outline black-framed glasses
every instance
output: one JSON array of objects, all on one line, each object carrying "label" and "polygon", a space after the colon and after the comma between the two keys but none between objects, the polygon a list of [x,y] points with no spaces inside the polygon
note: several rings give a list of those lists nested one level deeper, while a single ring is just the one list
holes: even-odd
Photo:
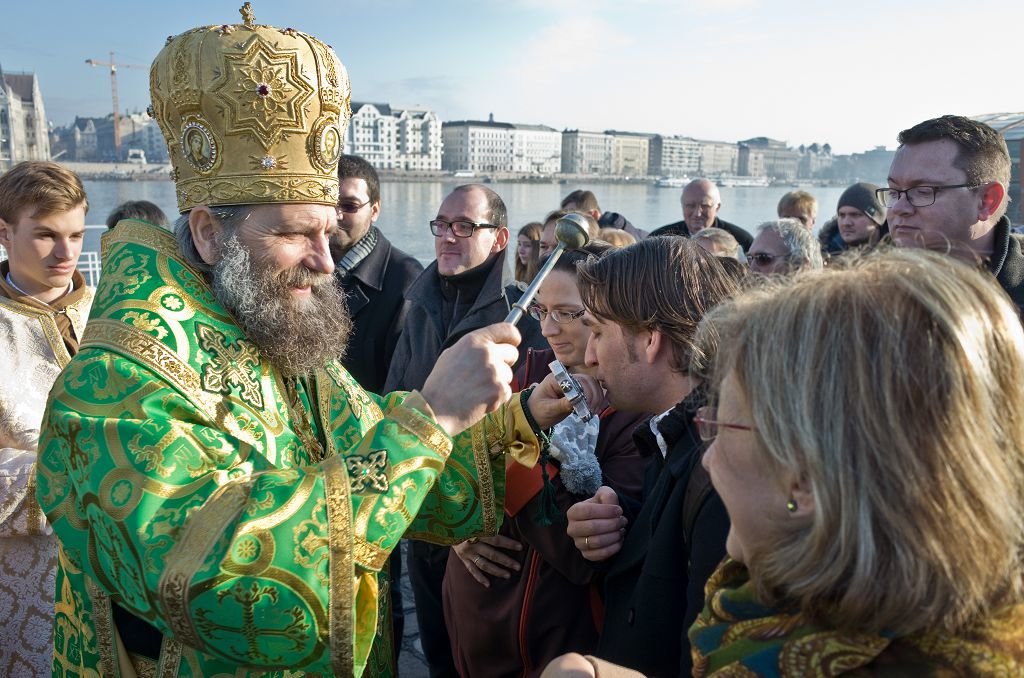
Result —
[{"label": "black-framed glasses", "polygon": [[356,213],[364,207],[372,202],[369,198],[367,201],[360,203],[353,201],[342,201],[335,207],[339,217],[340,218],[342,214],[349,214]]},{"label": "black-framed glasses", "polygon": [[697,424],[698,434],[703,441],[708,442],[713,441],[718,434],[718,428],[728,428],[736,430],[752,431],[756,430],[754,426],[722,422],[715,419],[717,415],[717,408],[710,406],[706,406],[698,409],[693,420]]},{"label": "black-framed glasses", "polygon": [[581,309],[577,311],[569,311],[553,309],[548,310],[536,305],[531,305],[528,311],[530,316],[542,323],[549,315],[557,324],[568,324],[582,317],[585,313],[587,309]]},{"label": "black-framed glasses", "polygon": [[749,264],[756,264],[760,266],[770,266],[775,260],[784,258],[789,256],[789,253],[774,255],[762,252],[757,253],[748,253],[746,256]]},{"label": "black-framed glasses", "polygon": [[445,221],[440,219],[436,219],[429,222],[431,232],[434,237],[442,237],[449,228],[455,237],[464,238],[472,237],[477,229],[495,229],[500,228],[495,225],[483,223],[478,223],[466,220]]},{"label": "black-framed glasses", "polygon": [[917,207],[924,207],[934,204],[938,192],[942,190],[963,188],[974,189],[984,184],[960,184],[956,185],[917,186],[904,190],[892,188],[880,188],[876,190],[876,198],[888,208],[893,207],[901,196],[905,195],[910,205]]}]

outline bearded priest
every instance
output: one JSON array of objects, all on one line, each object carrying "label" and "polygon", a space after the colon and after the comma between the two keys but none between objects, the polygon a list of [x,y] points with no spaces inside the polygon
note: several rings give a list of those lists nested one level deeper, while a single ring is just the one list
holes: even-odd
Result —
[{"label": "bearded priest", "polygon": [[508,389],[520,334],[509,324],[492,325],[466,337],[442,355],[421,391],[378,396],[364,391],[335,359],[351,325],[333,279],[329,239],[337,227],[338,161],[350,112],[348,75],[330,47],[303,32],[257,25],[246,2],[242,24],[200,27],[169,39],[151,69],[152,113],[166,139],[174,167],[180,216],[174,235],[144,222],[124,220],[103,239],[104,270],[80,350],[55,384],[41,436],[37,496],[59,540],[53,675],[265,676],[386,674],[390,671],[374,636],[387,633],[387,591],[378,575],[402,535],[448,544],[495,532],[502,509],[506,452],[532,466],[539,448],[537,434],[572,410],[551,379],[523,398]]}]

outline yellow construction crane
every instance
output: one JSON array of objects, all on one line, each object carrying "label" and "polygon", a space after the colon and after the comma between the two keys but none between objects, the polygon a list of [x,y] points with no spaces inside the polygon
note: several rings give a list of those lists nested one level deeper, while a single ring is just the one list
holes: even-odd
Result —
[{"label": "yellow construction crane", "polygon": [[136,64],[128,64],[115,62],[115,52],[110,52],[110,61],[100,61],[92,59],[86,59],[85,63],[92,66],[110,66],[113,110],[113,124],[115,155],[115,161],[121,161],[121,144],[119,106],[117,79],[117,71],[118,67],[129,68],[137,68],[144,69],[148,67]]}]

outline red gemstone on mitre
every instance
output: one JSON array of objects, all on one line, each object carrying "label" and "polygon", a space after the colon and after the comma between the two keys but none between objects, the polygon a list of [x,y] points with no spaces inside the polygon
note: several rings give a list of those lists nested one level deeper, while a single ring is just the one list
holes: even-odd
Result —
[{"label": "red gemstone on mitre", "polygon": [[265,83],[260,83],[256,90],[259,96],[265,97],[270,94],[270,87]]}]

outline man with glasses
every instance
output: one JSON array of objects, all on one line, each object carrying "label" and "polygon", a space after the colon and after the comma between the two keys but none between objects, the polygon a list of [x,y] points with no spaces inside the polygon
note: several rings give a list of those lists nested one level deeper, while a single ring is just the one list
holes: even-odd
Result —
[{"label": "man with glasses", "polygon": [[1010,179],[1010,158],[1005,140],[992,127],[962,116],[948,115],[922,122],[901,132],[898,137],[899,144],[889,172],[887,188],[879,189],[879,200],[888,207],[887,216],[891,235],[895,245],[939,250],[973,264],[980,263],[987,267],[1018,306],[1024,308],[1024,256],[1021,245],[1022,236],[1013,233],[1006,212],[1008,204],[1007,190]]},{"label": "man with glasses", "polygon": [[799,219],[787,218],[763,223],[758,228],[757,234],[747,254],[747,259],[752,272],[767,275],[786,275],[806,268],[819,269],[823,266],[820,244]]},{"label": "man with glasses", "polygon": [[[429,227],[434,239],[436,258],[407,291],[409,308],[387,378],[385,391],[420,389],[441,352],[471,331],[503,320],[522,293],[505,265],[505,251],[510,238],[506,208],[500,196],[486,186],[470,184],[457,187],[444,200]],[[422,647],[433,677],[456,675],[444,619],[441,592],[449,549],[413,540],[410,544],[408,565]],[[530,347],[547,347],[537,322],[532,317],[525,317],[517,324],[522,337],[519,365]]]},{"label": "man with glasses", "polygon": [[718,187],[708,179],[700,178],[692,181],[684,188],[681,198],[684,220],[663,226],[652,232],[649,236],[681,235],[679,236],[690,237],[705,228],[720,228],[730,233],[742,247],[744,252],[748,251],[753,240],[752,235],[740,227],[720,219],[717,215],[721,207],[721,199]]}]

